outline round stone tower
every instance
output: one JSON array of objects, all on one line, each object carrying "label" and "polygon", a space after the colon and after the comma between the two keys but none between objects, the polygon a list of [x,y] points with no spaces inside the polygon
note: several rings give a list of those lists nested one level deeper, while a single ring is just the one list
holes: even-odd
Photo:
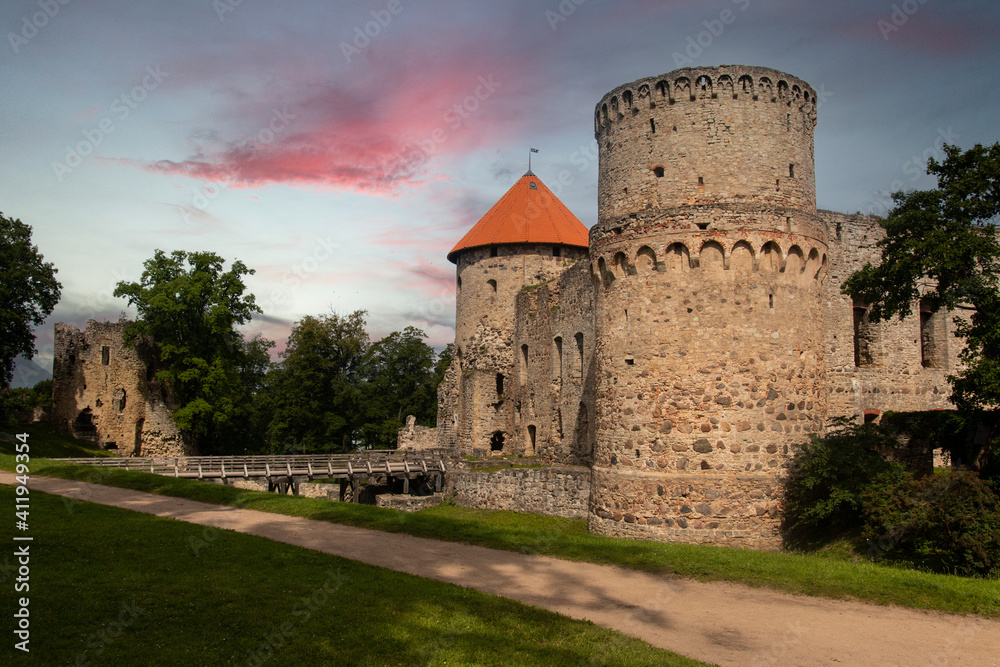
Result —
[{"label": "round stone tower", "polygon": [[530,169],[514,185],[452,249],[447,258],[457,265],[455,350],[451,366],[439,393],[438,427],[442,446],[455,446],[468,454],[511,453],[516,447],[511,441],[514,410],[509,398],[515,361],[513,347],[516,296],[523,286],[548,282],[573,263],[587,257],[588,230],[542,182]]},{"label": "round stone tower", "polygon": [[591,269],[596,291],[596,434],[590,529],[601,534],[770,548],[779,546],[780,485],[792,448],[820,429],[825,415],[823,334],[820,284],[826,272],[827,241],[823,225],[816,214],[813,145],[816,110],[815,90],[795,77],[764,67],[687,68],[617,87],[597,104],[595,131],[600,150],[598,223],[591,231]]}]

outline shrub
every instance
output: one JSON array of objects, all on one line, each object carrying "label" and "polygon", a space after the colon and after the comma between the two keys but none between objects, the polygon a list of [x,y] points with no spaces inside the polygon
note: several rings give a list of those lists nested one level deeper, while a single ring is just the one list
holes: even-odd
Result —
[{"label": "shrub", "polygon": [[834,429],[822,437],[813,436],[794,459],[786,485],[783,526],[786,542],[793,547],[812,547],[848,532],[861,530],[863,523],[861,511],[865,494],[871,489],[889,487],[908,475],[902,466],[885,460],[879,451],[888,451],[898,446],[898,441],[874,424],[858,425],[839,418],[834,423]]},{"label": "shrub", "polygon": [[863,506],[865,525],[862,533],[871,557],[907,562],[932,571],[969,576],[1000,576],[1000,499],[989,486],[974,473],[963,470],[944,470],[918,480],[908,476],[890,487],[871,489],[865,494]]}]

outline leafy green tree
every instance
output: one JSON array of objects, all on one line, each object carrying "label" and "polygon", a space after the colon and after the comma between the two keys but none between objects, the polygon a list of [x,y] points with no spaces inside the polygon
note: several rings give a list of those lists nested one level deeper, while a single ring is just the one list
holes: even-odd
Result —
[{"label": "leafy green tree", "polygon": [[267,431],[268,448],[274,452],[320,452],[353,449],[357,443],[363,421],[360,386],[362,369],[369,342],[365,328],[365,311],[356,311],[344,317],[334,313],[319,317],[307,316],[293,326],[286,348],[281,354],[281,362],[273,367],[267,378],[267,409],[270,415]]},{"label": "leafy green tree", "polygon": [[224,271],[224,260],[214,253],[175,251],[168,255],[158,249],[152,258],[146,261],[140,282],[119,282],[113,295],[126,298],[138,311],[138,318],[125,329],[125,343],[134,346],[144,343],[152,346],[157,379],[167,385],[176,404],[173,417],[177,426],[197,443],[202,453],[228,453],[241,447],[237,435],[249,418],[253,392],[262,379],[267,363],[267,350],[273,343],[259,338],[246,342],[236,327],[248,322],[259,309],[252,294],[246,294],[242,276],[254,273],[239,261],[234,261],[228,271]]},{"label": "leafy green tree", "polygon": [[41,254],[31,242],[32,228],[18,219],[5,217],[0,213],[0,309],[0,391],[6,390],[12,381],[16,356],[22,355],[30,359],[36,354],[33,326],[41,325],[46,317],[52,312],[60,297],[61,285],[55,278],[56,270],[51,263],[44,262]]},{"label": "leafy green tree", "polygon": [[420,425],[433,426],[436,413],[435,352],[424,340],[426,333],[409,325],[401,332],[393,332],[371,346],[365,364],[364,404],[367,416],[364,432],[366,444],[373,448],[395,448],[397,433],[407,415],[414,415]]},{"label": "leafy green tree", "polygon": [[[1000,143],[986,147],[978,145],[964,153],[956,146],[944,145],[945,159],[940,163],[930,158],[927,171],[939,179],[936,189],[893,193],[894,207],[880,223],[887,235],[878,244],[882,256],[879,264],[868,264],[844,282],[843,291],[869,304],[869,315],[873,321],[910,315],[918,298],[932,308],[952,311],[961,306],[973,307],[968,321],[956,317],[956,333],[966,341],[960,356],[963,366],[957,375],[950,378],[953,388],[952,400],[961,411],[983,411],[986,431],[994,431],[1000,409],[1000,240],[996,226],[1000,218]],[[984,446],[976,460],[976,467],[985,468],[991,450]]]}]

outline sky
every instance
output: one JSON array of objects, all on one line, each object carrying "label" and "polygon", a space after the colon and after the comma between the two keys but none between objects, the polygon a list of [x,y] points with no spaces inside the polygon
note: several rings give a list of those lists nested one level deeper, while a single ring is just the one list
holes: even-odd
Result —
[{"label": "sky", "polygon": [[245,282],[263,310],[244,331],[274,339],[280,352],[293,323],[308,315],[366,310],[373,340],[412,324],[438,349],[454,339],[454,268],[445,255],[526,170],[531,147],[532,169],[589,228],[597,221],[597,149],[593,134],[594,106],[606,92],[624,83],[687,66],[754,65],[781,70],[809,82],[820,97],[815,147],[818,206],[836,211],[886,213],[894,190],[934,187],[924,168],[945,141],[963,148],[1000,141],[1000,4],[993,0],[708,0],[358,1],[173,0],[169,2],[77,0],[4,0],[0,13],[0,212],[32,225],[34,241],[62,284],[62,300],[37,334],[37,365],[51,369],[53,323],[115,320],[135,313],[111,292],[118,281],[136,281],[155,250],[211,251],[255,269]]}]

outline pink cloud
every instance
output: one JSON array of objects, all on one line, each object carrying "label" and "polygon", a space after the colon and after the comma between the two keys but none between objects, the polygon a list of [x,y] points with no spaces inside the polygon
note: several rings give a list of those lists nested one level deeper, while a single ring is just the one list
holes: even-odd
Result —
[{"label": "pink cloud", "polygon": [[[518,83],[522,56],[463,55],[433,61],[419,53],[394,53],[392,58],[369,59],[365,67],[359,62],[351,78],[319,86],[313,81],[282,85],[280,96],[248,102],[244,94],[223,90],[231,106],[232,124],[245,127],[241,138],[220,142],[216,131],[202,131],[193,142],[193,153],[184,159],[147,162],[121,160],[152,172],[226,183],[230,187],[259,187],[274,183],[384,195],[397,194],[402,187],[418,187],[434,179],[424,173],[429,162],[438,156],[460,154],[500,143],[521,124],[531,105],[520,103],[526,91]],[[385,48],[410,49],[405,45]]]}]

